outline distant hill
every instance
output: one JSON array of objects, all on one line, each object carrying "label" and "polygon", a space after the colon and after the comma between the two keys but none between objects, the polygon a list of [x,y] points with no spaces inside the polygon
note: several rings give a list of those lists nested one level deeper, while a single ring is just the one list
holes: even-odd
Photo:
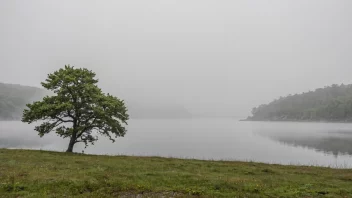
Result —
[{"label": "distant hill", "polygon": [[277,99],[268,104],[263,104],[252,109],[253,116],[248,117],[247,120],[256,121],[322,121],[345,122],[352,122],[352,85],[338,85],[334,84],[334,85],[321,88],[315,90],[300,94],[291,95]]},{"label": "distant hill", "polygon": [[26,104],[41,99],[50,92],[39,88],[19,85],[14,84],[10,84],[0,83],[0,120],[17,120],[21,119],[22,114],[23,110],[24,109]]},{"label": "distant hill", "polygon": [[[0,83],[0,120],[21,120],[23,110],[26,104],[35,101],[40,100],[46,95],[48,95],[52,93],[40,88],[12,84]],[[181,118],[190,118],[191,114],[187,110],[181,106],[170,104],[142,104],[135,102],[130,103],[127,100],[128,112],[131,118],[146,119],[158,119]]]}]

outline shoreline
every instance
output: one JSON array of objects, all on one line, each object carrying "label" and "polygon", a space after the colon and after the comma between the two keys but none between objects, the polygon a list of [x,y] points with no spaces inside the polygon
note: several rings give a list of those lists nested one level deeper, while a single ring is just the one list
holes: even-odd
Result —
[{"label": "shoreline", "polygon": [[242,119],[237,121],[246,122],[289,122],[306,123],[341,123],[352,124],[352,121],[340,121],[326,120],[328,121],[320,120],[322,121],[316,120],[256,120],[246,119]]},{"label": "shoreline", "polygon": [[0,186],[0,197],[45,197],[49,196],[56,197],[115,197],[320,197],[325,194],[331,197],[349,197],[352,193],[352,178],[351,169],[337,169],[322,167],[267,164],[252,162],[226,161],[210,161],[156,157],[114,156],[104,156],[34,150],[8,149],[0,149],[0,165],[1,169]]},{"label": "shoreline", "polygon": [[[313,162],[309,164],[307,164],[296,162],[283,163],[258,161],[249,159],[243,160],[245,159],[238,159],[232,158],[234,159],[228,158],[221,159],[203,158],[189,157],[169,156],[147,155],[131,155],[120,153],[122,154],[97,154],[77,152],[72,152],[74,153],[67,153],[68,154],[83,156],[108,157],[120,157],[143,158],[157,158],[173,160],[182,160],[186,161],[189,160],[193,160],[203,162],[214,162],[237,163],[250,163],[266,165],[282,166],[305,167],[325,168],[334,169],[347,170],[351,169],[352,171],[352,163],[351,166],[345,166],[341,165],[341,166],[335,164],[325,165],[320,165],[316,163]],[[56,150],[31,149],[24,148],[0,148],[0,152],[1,154],[1,150],[8,150],[31,151],[48,152],[52,153],[65,154],[66,152],[64,150],[60,151]]]}]

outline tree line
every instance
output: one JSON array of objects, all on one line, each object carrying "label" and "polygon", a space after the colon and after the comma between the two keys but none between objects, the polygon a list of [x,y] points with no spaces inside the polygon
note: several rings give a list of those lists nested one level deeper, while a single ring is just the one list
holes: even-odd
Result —
[{"label": "tree line", "polygon": [[260,121],[307,121],[337,121],[348,122],[352,121],[352,84],[348,85],[340,84],[342,85],[333,84],[333,85],[300,94],[290,95],[276,99],[268,104],[263,104],[252,109],[252,116],[248,117],[247,120]]}]

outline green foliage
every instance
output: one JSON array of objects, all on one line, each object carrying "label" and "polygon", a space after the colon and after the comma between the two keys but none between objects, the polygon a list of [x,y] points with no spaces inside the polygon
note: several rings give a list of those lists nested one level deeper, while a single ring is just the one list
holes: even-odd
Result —
[{"label": "green foliage", "polygon": [[77,69],[68,65],[61,69],[49,75],[45,82],[41,82],[43,87],[53,92],[55,95],[46,97],[41,101],[37,101],[31,104],[27,104],[28,109],[24,110],[22,121],[29,123],[35,122],[41,120],[45,120],[42,124],[35,127],[41,137],[50,132],[55,131],[60,136],[64,138],[70,138],[70,143],[67,151],[72,152],[74,143],[83,142],[87,146],[89,142],[93,144],[98,138],[98,134],[106,136],[114,142],[114,137],[125,136],[126,130],[123,124],[127,124],[128,116],[124,101],[117,98],[109,94],[105,94],[97,86],[98,81],[95,77],[95,73],[84,68]]},{"label": "green foliage", "polygon": [[323,121],[352,121],[352,85],[335,85],[337,84],[323,88],[320,88],[306,93],[291,95],[277,99],[268,104],[261,105],[252,109],[253,116],[248,119],[253,120],[291,120],[295,121],[300,120]]},{"label": "green foliage", "polygon": [[259,163],[245,162],[207,161],[163,158],[153,157],[100,156],[54,152],[22,150],[12,150],[0,149],[0,197],[97,197],[236,197],[352,197],[352,174],[351,170],[314,167],[273,165]]}]

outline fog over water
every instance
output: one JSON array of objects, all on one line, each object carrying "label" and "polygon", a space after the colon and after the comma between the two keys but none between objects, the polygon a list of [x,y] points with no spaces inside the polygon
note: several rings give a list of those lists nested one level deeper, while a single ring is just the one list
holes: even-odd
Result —
[{"label": "fog over water", "polygon": [[[201,119],[169,119],[165,120],[151,119],[134,119],[130,121],[128,134],[114,143],[102,137],[96,144],[85,149],[83,144],[76,144],[74,151],[92,154],[125,155],[140,155],[220,160],[233,160],[256,161],[270,163],[324,166],[343,168],[352,168],[352,124],[326,123],[292,123],[252,122],[239,122],[232,119],[218,118],[203,118]],[[39,138],[32,126],[18,122],[2,122],[0,126],[1,135],[0,140],[0,147],[13,148],[39,149],[59,151],[65,151],[69,140],[64,140],[52,134]]]},{"label": "fog over water", "polygon": [[[250,160],[270,163],[318,165],[322,166],[349,167],[352,163],[352,125],[335,123],[253,122],[237,122],[249,115],[252,108],[282,96],[309,91],[332,84],[351,84],[352,62],[352,0],[272,0],[268,1],[258,0],[219,1],[211,0],[132,0],[128,1],[62,0],[47,1],[43,0],[0,0],[0,82],[40,87],[40,83],[51,73],[67,64],[90,69],[96,72],[101,89],[125,100],[132,114],[136,112],[153,119],[130,119],[127,135],[113,144],[103,138],[97,144],[86,149],[85,153],[100,154],[155,155],[188,158],[211,159]],[[50,134],[40,139],[32,126],[15,121],[11,122],[0,121],[0,147],[41,149],[63,151],[67,149],[67,141]],[[167,109],[173,109],[173,116],[177,111],[179,119],[159,119]],[[84,146],[78,145],[74,151],[81,152]],[[150,109],[155,109],[151,116]]]}]

